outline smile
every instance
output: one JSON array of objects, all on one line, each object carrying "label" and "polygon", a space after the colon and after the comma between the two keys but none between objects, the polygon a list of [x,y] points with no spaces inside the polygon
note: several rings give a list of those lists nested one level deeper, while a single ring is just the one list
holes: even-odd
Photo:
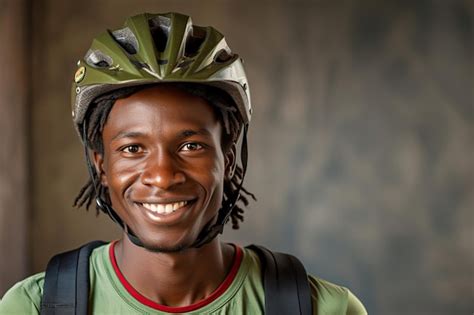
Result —
[{"label": "smile", "polygon": [[188,204],[188,201],[181,201],[179,202],[169,203],[165,204],[151,203],[141,203],[142,206],[147,209],[153,212],[153,213],[162,214],[168,214],[172,213],[185,206]]}]

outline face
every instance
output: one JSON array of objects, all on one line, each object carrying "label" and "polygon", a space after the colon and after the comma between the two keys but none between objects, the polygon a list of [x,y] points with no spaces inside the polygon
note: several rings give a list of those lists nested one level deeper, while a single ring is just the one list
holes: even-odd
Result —
[{"label": "face", "polygon": [[157,86],[137,92],[128,98],[117,100],[109,115],[102,134],[104,154],[94,153],[96,167],[101,176],[101,181],[108,189],[113,208],[140,239],[146,248],[156,251],[176,251],[193,243],[202,229],[217,213],[222,201],[225,174],[232,168],[234,161],[234,149],[224,154],[221,144],[222,126],[213,108],[204,99],[167,86]]}]

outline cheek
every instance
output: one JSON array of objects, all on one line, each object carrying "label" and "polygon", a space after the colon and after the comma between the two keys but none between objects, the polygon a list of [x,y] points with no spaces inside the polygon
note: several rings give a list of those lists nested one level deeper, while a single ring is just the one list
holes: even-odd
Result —
[{"label": "cheek", "polygon": [[135,164],[127,163],[123,160],[119,159],[114,159],[114,155],[110,156],[111,157],[105,159],[104,167],[105,175],[107,179],[108,187],[111,194],[118,195],[122,195],[127,188],[139,177],[139,172],[140,166]]},{"label": "cheek", "polygon": [[205,195],[204,201],[202,200],[204,209],[207,210],[203,212],[209,220],[213,216],[214,216],[217,210],[221,207],[223,199],[224,183],[224,171],[223,164],[217,163],[209,163],[207,170],[208,171],[201,174],[200,184],[204,191]]},{"label": "cheek", "polygon": [[220,193],[223,188],[224,179],[225,173],[225,165],[223,156],[221,155],[215,161],[212,165],[209,165],[210,175],[210,179],[213,183],[213,187],[214,189],[218,188]]},{"label": "cheek", "polygon": [[223,190],[224,174],[225,173],[223,156],[213,154],[204,159],[188,160],[183,167],[183,169],[188,169],[185,171],[188,183],[194,183],[199,185],[206,193],[208,201],[212,198],[216,198],[216,192]]}]

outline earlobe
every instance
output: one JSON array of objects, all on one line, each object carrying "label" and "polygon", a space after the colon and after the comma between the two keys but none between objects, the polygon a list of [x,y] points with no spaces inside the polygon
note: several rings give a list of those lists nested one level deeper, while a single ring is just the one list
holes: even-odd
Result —
[{"label": "earlobe", "polygon": [[236,147],[235,143],[233,143],[226,153],[225,156],[225,180],[229,181],[230,180],[231,180],[234,175],[235,170],[237,165],[236,160]]},{"label": "earlobe", "polygon": [[108,187],[107,177],[104,171],[103,166],[104,161],[103,156],[104,155],[99,153],[95,151],[93,153],[94,161],[94,165],[96,173],[100,179],[101,184],[106,187]]}]

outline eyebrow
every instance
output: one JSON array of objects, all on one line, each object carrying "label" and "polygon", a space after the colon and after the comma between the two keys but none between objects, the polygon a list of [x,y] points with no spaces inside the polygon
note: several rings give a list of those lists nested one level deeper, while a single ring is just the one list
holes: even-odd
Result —
[{"label": "eyebrow", "polygon": [[[212,135],[211,134],[207,129],[202,128],[197,130],[188,129],[184,130],[179,133],[178,138],[182,139],[190,137],[196,135],[200,135],[208,137]],[[136,138],[140,137],[145,136],[145,133],[137,131],[121,131],[110,140],[113,141],[120,138]]]},{"label": "eyebrow", "polygon": [[194,130],[189,130],[191,129],[184,130],[180,133],[179,137],[182,138],[187,138],[195,135],[210,136],[211,136],[211,134],[207,129],[201,128],[202,129]]},{"label": "eyebrow", "polygon": [[112,138],[111,141],[113,141],[119,138],[137,138],[145,135],[143,134],[145,133],[134,131],[121,131]]}]

